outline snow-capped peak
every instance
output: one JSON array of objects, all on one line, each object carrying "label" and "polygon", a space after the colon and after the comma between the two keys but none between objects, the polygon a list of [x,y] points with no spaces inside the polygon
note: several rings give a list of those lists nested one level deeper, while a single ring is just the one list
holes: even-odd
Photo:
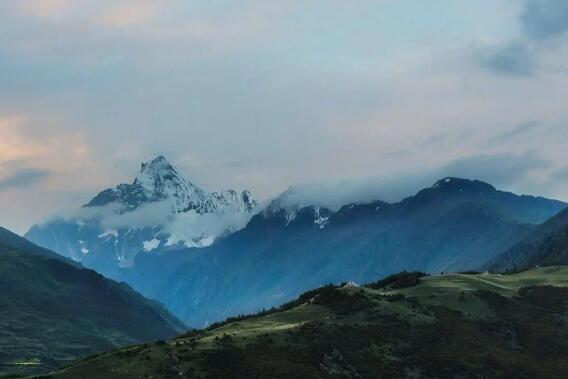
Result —
[{"label": "snow-capped peak", "polygon": [[134,186],[140,186],[144,191],[147,198],[153,201],[171,199],[174,203],[174,210],[177,212],[185,212],[192,209],[197,209],[206,199],[207,195],[204,190],[198,187],[181,176],[165,157],[159,155],[149,161],[142,163],[140,173],[133,183]]},{"label": "snow-capped peak", "polygon": [[114,188],[105,190],[97,195],[87,206],[102,206],[112,203],[120,203],[125,205],[131,210],[148,203],[168,200],[172,202],[172,209],[174,213],[182,213],[193,211],[199,214],[212,213],[252,213],[259,203],[254,199],[249,191],[244,191],[240,194],[233,190],[225,190],[218,192],[208,193],[182,176],[164,156],[157,155],[147,161],[142,163],[140,172],[132,184],[121,184]]}]

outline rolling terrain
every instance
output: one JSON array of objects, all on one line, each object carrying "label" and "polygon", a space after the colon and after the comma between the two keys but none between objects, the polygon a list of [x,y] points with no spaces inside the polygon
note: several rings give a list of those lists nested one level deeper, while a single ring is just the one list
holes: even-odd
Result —
[{"label": "rolling terrain", "polygon": [[325,286],[308,292],[284,306],[252,316],[238,318],[180,336],[170,341],[136,346],[91,357],[49,376],[56,379],[85,378],[374,378],[454,378],[473,377],[496,378],[559,378],[568,376],[568,267],[548,267],[508,275],[490,274],[456,274],[429,276],[417,273],[402,273],[362,287],[352,283],[335,286]]},{"label": "rolling terrain", "polygon": [[145,298],[123,283],[118,283],[107,279],[93,271],[85,269],[52,252],[36,246],[4,229],[0,229],[0,374],[44,372],[83,356],[123,346],[172,337],[186,329],[184,325],[173,316],[160,304]]}]

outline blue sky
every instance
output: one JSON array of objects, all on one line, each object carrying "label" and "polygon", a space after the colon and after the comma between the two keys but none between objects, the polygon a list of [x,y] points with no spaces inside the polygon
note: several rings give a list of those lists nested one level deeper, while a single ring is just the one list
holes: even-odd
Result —
[{"label": "blue sky", "polygon": [[404,0],[204,1],[17,0],[0,2],[0,206],[7,215],[0,223],[22,233],[32,223],[85,202],[99,190],[133,178],[140,162],[155,152],[166,154],[189,178],[208,189],[247,188],[264,200],[297,183],[350,181],[363,183],[379,197],[395,198],[444,174],[481,178],[505,189],[568,199],[568,166],[564,143],[568,134],[567,119],[568,71],[568,3],[563,0]]}]

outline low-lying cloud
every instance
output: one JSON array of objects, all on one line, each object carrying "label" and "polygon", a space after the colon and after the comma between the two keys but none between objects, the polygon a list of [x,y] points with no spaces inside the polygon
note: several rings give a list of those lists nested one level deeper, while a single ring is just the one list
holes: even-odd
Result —
[{"label": "low-lying cloud", "polygon": [[211,243],[217,238],[227,233],[237,231],[246,225],[252,216],[248,213],[213,213],[199,214],[194,211],[190,211],[183,213],[177,213],[173,212],[172,202],[168,200],[145,204],[133,210],[128,210],[123,204],[113,203],[98,207],[85,207],[64,217],[67,220],[87,220],[97,222],[104,234],[127,229],[142,229],[149,228],[158,229],[160,234],[169,235],[168,244],[184,243],[188,248],[194,246],[194,241],[206,239],[205,244]]},{"label": "low-lying cloud", "polygon": [[437,181],[446,177],[456,177],[486,181],[494,186],[507,188],[526,179],[530,173],[536,170],[549,168],[550,162],[533,152],[527,152],[523,154],[495,154],[475,155],[455,160],[441,167],[393,176],[344,181],[337,183],[314,183],[292,186],[276,199],[273,205],[285,209],[290,210],[310,205],[322,207],[335,211],[348,204],[363,204],[375,201],[396,202],[414,194],[421,189],[432,185]]}]

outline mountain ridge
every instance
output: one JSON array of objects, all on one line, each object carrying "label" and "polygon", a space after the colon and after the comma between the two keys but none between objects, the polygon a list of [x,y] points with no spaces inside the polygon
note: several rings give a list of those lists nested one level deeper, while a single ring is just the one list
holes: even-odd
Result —
[{"label": "mountain ridge", "polygon": [[443,188],[428,188],[396,204],[381,202],[345,206],[335,212],[312,206],[298,208],[292,211],[273,206],[254,216],[246,227],[206,248],[163,252],[159,254],[138,256],[135,267],[119,272],[120,278],[130,283],[147,296],[160,299],[177,315],[191,325],[197,327],[234,315],[271,307],[291,299],[306,289],[325,283],[348,281],[362,282],[403,270],[418,270],[432,273],[477,269],[498,254],[517,243],[539,223],[563,209],[567,205],[561,202],[499,191],[475,183],[471,190],[457,186],[448,192]]}]

